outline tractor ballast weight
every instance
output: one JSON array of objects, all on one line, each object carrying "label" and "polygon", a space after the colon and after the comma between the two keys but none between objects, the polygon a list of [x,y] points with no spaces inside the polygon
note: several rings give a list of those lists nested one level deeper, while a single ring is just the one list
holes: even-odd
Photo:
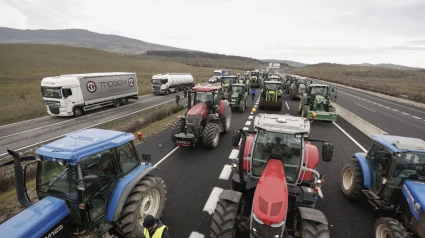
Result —
[{"label": "tractor ballast weight", "polygon": [[[52,142],[37,149],[34,156],[21,157],[16,151],[8,150],[9,154],[13,157],[13,161],[2,163],[0,167],[14,163],[18,200],[25,209],[0,225],[0,233],[10,237],[103,237],[108,232],[119,237],[143,237],[143,228],[141,224],[145,216],[149,214],[155,217],[161,217],[165,204],[165,185],[163,180],[150,174],[155,168],[151,163],[151,156],[146,154],[139,156],[133,141],[136,137],[130,133],[98,129],[88,129],[69,134],[56,141]],[[36,190],[39,201],[32,204],[26,192],[25,182],[26,170],[30,164],[36,164]],[[21,162],[33,161],[26,165],[23,172]]]},{"label": "tractor ballast weight", "polygon": [[[255,131],[248,131],[240,130],[235,132],[232,138],[232,144],[240,148],[232,152],[229,158],[233,172],[232,179],[232,190],[223,190],[219,197],[213,216],[209,236],[215,238],[234,237],[268,237],[285,238],[295,234],[299,237],[323,237],[329,237],[329,232],[327,219],[321,211],[314,209],[316,201],[320,195],[320,188],[323,184],[324,180],[315,169],[315,165],[299,158],[305,157],[309,162],[318,161],[318,154],[288,152],[273,150],[265,155],[265,151],[260,152],[256,147],[263,142],[261,138],[264,136],[280,134],[281,139],[275,141],[282,142],[293,149],[293,143],[301,143],[308,135],[310,129],[308,120],[284,115],[258,114],[254,123]],[[327,161],[331,160],[333,148],[329,142],[325,142],[323,147],[326,152],[323,159]],[[306,173],[310,173],[311,179],[304,187],[302,180],[307,177]],[[299,138],[298,142],[293,141],[289,143],[286,139],[293,138]],[[312,146],[317,152],[317,148],[305,142],[305,146]],[[314,229],[302,229],[308,226]],[[298,156],[298,161],[292,156]],[[296,165],[297,169],[291,169]],[[277,128],[277,124],[282,124]],[[296,174],[297,178],[292,177]]]},{"label": "tractor ballast weight", "polygon": [[230,102],[230,107],[237,110],[242,113],[245,111],[247,105],[248,95],[248,90],[249,90],[247,86],[243,84],[233,84],[229,93],[228,101]]},{"label": "tractor ballast weight", "polygon": [[[171,128],[171,140],[178,146],[193,147],[201,138],[206,148],[214,148],[218,145],[221,133],[225,133],[229,131],[230,127],[232,112],[230,102],[224,98],[221,86],[196,86],[189,93],[187,111],[184,116],[180,116],[178,120],[174,122]],[[194,105],[192,107],[192,93]]]},{"label": "tractor ballast weight", "polygon": [[281,82],[275,81],[265,81],[260,95],[259,108],[260,110],[267,109],[272,109],[276,110],[281,111],[281,110],[283,103],[280,91],[281,87]]},{"label": "tractor ballast weight", "polygon": [[383,237],[387,234],[391,237],[425,237],[425,141],[415,138],[387,135],[382,135],[374,134],[371,138],[374,142],[367,153],[355,153],[352,159],[348,161],[341,171],[341,190],[345,197],[352,200],[367,200],[375,210],[380,212],[385,216],[378,219],[376,223],[375,230],[376,237]]},{"label": "tractor ballast weight", "polygon": [[315,120],[320,120],[325,121],[332,122],[337,120],[337,115],[336,108],[331,105],[331,99],[335,100],[337,96],[336,94],[336,90],[328,85],[320,84],[309,84],[306,93],[304,93],[300,101],[298,113],[303,117],[310,119],[313,119],[313,114],[315,114]]}]

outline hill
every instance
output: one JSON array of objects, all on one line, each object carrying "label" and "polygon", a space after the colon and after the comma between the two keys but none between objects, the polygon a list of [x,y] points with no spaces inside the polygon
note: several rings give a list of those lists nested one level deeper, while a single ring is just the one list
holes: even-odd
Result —
[{"label": "hill", "polygon": [[307,64],[302,63],[294,61],[286,60],[281,60],[269,59],[265,59],[260,61],[266,62],[279,63],[283,64],[287,64],[288,66],[295,67],[303,67],[307,65]]},{"label": "hill", "polygon": [[149,50],[185,50],[178,48],[156,44],[146,42],[116,35],[110,35],[97,33],[81,29],[48,30],[24,30],[0,27],[0,43],[13,43],[52,44],[73,46],[77,47],[92,48],[111,52],[129,54],[138,54],[143,53]]},{"label": "hill", "polygon": [[362,64],[349,64],[352,66],[360,66],[377,67],[386,68],[390,69],[403,70],[420,70],[421,68],[410,67],[401,65],[391,64],[383,64],[385,63],[378,64],[374,64],[364,63]]},{"label": "hill", "polygon": [[[151,89],[150,78],[155,74],[169,72],[187,72],[192,74],[197,82],[205,81],[212,76],[215,68],[199,67],[190,66],[178,63],[161,61],[136,59],[113,53],[92,49],[66,46],[33,44],[0,44],[0,102],[2,102],[0,117],[0,125],[47,115],[45,107],[43,104],[40,89],[40,84],[43,77],[58,75],[62,74],[100,72],[137,72],[139,91],[140,94],[144,94],[151,93]],[[234,72],[241,72],[234,70],[228,66]]]}]

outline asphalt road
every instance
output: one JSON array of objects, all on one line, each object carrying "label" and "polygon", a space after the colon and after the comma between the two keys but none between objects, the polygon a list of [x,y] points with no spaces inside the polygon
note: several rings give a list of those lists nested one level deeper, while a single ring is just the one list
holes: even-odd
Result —
[{"label": "asphalt road", "polygon": [[[219,146],[212,150],[205,149],[201,143],[195,148],[176,148],[171,142],[169,128],[137,147],[140,153],[148,153],[152,155],[153,163],[161,169],[154,173],[164,179],[167,186],[167,201],[162,220],[168,226],[173,237],[183,238],[208,237],[211,220],[211,214],[215,207],[218,196],[222,189],[230,189],[231,177],[227,159],[233,148],[231,144],[231,133],[221,135]],[[316,208],[324,212],[330,224],[331,237],[344,237],[351,238],[372,237],[377,216],[366,203],[353,203],[344,198],[340,190],[340,172],[344,164],[353,154],[362,150],[356,143],[365,148],[369,148],[371,140],[340,117],[336,123],[313,122],[310,137],[323,139],[331,141],[335,146],[333,160],[327,163],[321,162],[318,167],[319,174],[327,174],[326,183],[322,189],[324,196],[323,200],[319,200]],[[234,112],[232,116],[231,131],[245,127],[252,127],[253,120],[249,111],[254,106],[254,102],[249,99],[248,108],[244,113]],[[280,114],[286,114],[297,115],[298,101],[292,101],[284,94],[285,103]],[[316,144],[320,150],[320,144]]]},{"label": "asphalt road", "polygon": [[[63,136],[68,133],[85,128],[92,127],[99,125],[117,118],[123,118],[123,120],[128,120],[127,114],[129,115],[175,100],[175,94],[171,94],[167,96],[146,95],[139,97],[139,100],[129,100],[128,104],[117,108],[109,107],[101,108],[97,110],[89,111],[82,116],[77,118],[71,117],[57,117],[49,116],[21,122],[0,126],[0,157],[7,155],[5,150],[9,149],[20,150],[30,148],[34,146]],[[179,96],[183,96],[181,92]]]}]

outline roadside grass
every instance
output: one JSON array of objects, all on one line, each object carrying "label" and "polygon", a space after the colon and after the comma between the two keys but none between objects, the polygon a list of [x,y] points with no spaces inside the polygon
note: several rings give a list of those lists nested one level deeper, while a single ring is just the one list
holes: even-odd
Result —
[{"label": "roadside grass", "polygon": [[[151,86],[150,82],[152,75],[161,73],[172,72],[184,72],[191,73],[194,77],[196,83],[204,82],[212,76],[215,68],[201,67],[196,67],[174,62],[159,60],[145,60],[118,54],[92,49],[67,46],[35,44],[0,44],[0,111],[0,125],[31,119],[47,115],[46,109],[43,102],[40,90],[41,79],[44,77],[66,74],[101,72],[134,72],[137,74],[139,90],[140,95],[151,93]],[[234,73],[243,72],[240,70],[232,70],[230,64],[230,68]]]},{"label": "roadside grass", "polygon": [[355,66],[327,65],[325,66],[308,66],[300,68],[293,68],[292,73],[300,75],[320,79],[353,87],[380,93],[392,96],[403,98],[414,101],[425,103],[425,70],[398,70],[375,67]]}]

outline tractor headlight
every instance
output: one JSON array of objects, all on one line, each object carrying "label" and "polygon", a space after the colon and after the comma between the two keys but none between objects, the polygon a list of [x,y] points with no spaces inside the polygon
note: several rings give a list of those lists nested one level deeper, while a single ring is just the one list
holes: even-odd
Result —
[{"label": "tractor headlight", "polygon": [[285,226],[285,220],[277,224],[271,224],[270,226],[265,224],[253,213],[252,212],[251,227],[251,237],[258,238],[279,238],[283,237],[283,234]]},{"label": "tractor headlight", "polygon": [[234,102],[237,100],[234,98],[232,98],[231,101]]}]

